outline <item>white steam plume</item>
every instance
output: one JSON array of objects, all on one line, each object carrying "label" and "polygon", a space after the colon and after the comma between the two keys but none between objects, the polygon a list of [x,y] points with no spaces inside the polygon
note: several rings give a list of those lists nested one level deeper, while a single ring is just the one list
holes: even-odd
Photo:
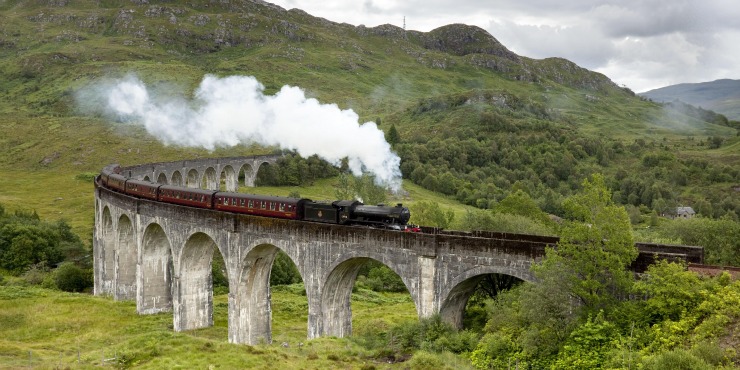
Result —
[{"label": "white steam plume", "polygon": [[168,144],[205,148],[211,150],[217,147],[254,143],[294,150],[304,158],[315,154],[337,166],[346,156],[351,171],[356,177],[366,172],[374,174],[377,183],[394,191],[400,190],[401,183],[400,158],[392,151],[383,134],[374,122],[358,123],[359,117],[353,110],[340,110],[336,104],[321,104],[315,99],[307,97],[299,87],[284,86],[276,95],[263,95],[264,86],[252,76],[235,76],[222,78],[206,75],[195,93],[195,98],[191,101],[173,99],[165,102],[157,102],[152,99],[145,85],[137,78],[131,77],[118,81],[106,94],[108,107],[116,114],[143,124],[148,132]]}]

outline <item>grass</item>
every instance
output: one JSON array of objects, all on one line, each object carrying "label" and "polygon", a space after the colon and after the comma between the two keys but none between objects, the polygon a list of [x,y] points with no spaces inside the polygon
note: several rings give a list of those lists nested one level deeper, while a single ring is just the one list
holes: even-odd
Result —
[{"label": "grass", "polygon": [[[272,294],[273,320],[273,343],[252,346],[227,344],[227,295],[214,296],[214,327],[177,333],[172,330],[172,314],[136,315],[134,302],[115,302],[111,298],[59,292],[32,287],[0,286],[0,369],[31,366],[35,368],[88,368],[104,366],[144,369],[179,368],[256,368],[260,369],[359,368],[370,365],[380,368],[403,368],[403,364],[383,364],[372,358],[373,354],[352,340],[344,338],[322,338],[306,341],[307,323],[307,304],[305,296],[297,292],[303,287],[275,287]],[[404,321],[417,319],[415,308],[408,293],[379,293],[361,290],[352,297],[353,320],[358,336],[367,325],[390,327]]]}]

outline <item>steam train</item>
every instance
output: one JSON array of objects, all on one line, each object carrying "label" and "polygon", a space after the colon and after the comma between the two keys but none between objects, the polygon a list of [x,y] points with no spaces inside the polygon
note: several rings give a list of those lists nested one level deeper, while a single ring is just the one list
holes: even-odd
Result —
[{"label": "steam train", "polygon": [[358,225],[397,230],[407,230],[406,226],[410,218],[410,210],[399,203],[394,207],[382,205],[372,206],[353,200],[340,200],[329,203],[315,202],[309,199],[260,195],[187,188],[161,184],[123,177],[121,167],[117,165],[110,165],[104,168],[96,180],[99,184],[111,190],[132,196],[156,201],[200,208],[269,217],[326,223],[346,225]]}]

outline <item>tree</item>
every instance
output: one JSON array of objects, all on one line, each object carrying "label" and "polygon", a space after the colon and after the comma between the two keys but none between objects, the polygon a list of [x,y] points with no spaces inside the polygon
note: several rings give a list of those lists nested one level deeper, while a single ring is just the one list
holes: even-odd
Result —
[{"label": "tree", "polygon": [[435,202],[422,201],[411,206],[412,222],[419,225],[446,228],[450,226],[455,216],[453,210],[444,210]]},{"label": "tree", "polygon": [[0,230],[0,267],[19,274],[31,266],[42,262],[49,266],[55,265],[63,260],[64,256],[60,248],[60,234],[47,224],[37,223],[26,223],[15,221],[4,225]]},{"label": "tree", "polygon": [[393,145],[392,146],[401,142],[401,138],[394,124],[392,124],[388,132],[387,140],[389,144]]},{"label": "tree", "polygon": [[[569,295],[578,301],[586,312],[594,314],[603,309],[607,309],[630,292],[634,279],[629,267],[638,254],[633,242],[629,218],[624,208],[613,203],[610,192],[606,187],[603,176],[595,173],[590,179],[584,180],[581,192],[572,196],[565,200],[563,206],[569,218],[561,229],[561,238],[556,249],[549,249],[542,264],[536,267],[535,272],[538,278],[548,281],[560,281],[553,289],[563,288],[568,290]],[[558,279],[550,278],[554,274]]]},{"label": "tree", "polygon": [[299,272],[296,266],[287,254],[281,251],[279,251],[276,256],[272,266],[270,277],[270,286],[281,285],[287,285],[301,282],[302,280]]},{"label": "tree", "polygon": [[681,314],[694,309],[700,302],[702,298],[700,291],[706,288],[696,273],[687,271],[685,265],[661,260],[649,267],[641,280],[635,284],[636,291],[648,298],[642,302],[646,307],[645,311],[655,322],[667,319],[675,321],[680,319]]},{"label": "tree", "polygon": [[373,175],[365,174],[360,177],[355,177],[354,182],[354,188],[355,192],[362,200],[366,204],[380,204],[385,202],[387,198],[387,194],[386,189],[380,186],[375,183],[375,178]]},{"label": "tree", "polygon": [[704,247],[706,264],[715,264],[740,266],[740,223],[729,218],[725,217],[719,220],[715,220],[702,217],[694,217],[696,218],[685,220],[675,220],[667,224],[663,229],[664,236],[673,238],[678,237],[683,244],[699,246]]},{"label": "tree", "polygon": [[343,171],[338,177],[338,181],[335,187],[335,195],[336,199],[343,200],[351,200],[355,199],[355,194],[352,185],[351,175]]},{"label": "tree", "polygon": [[551,224],[552,222],[546,213],[541,210],[528,194],[521,190],[517,190],[516,192],[511,193],[494,207],[494,211],[498,212],[523,216],[539,222],[545,225]]}]

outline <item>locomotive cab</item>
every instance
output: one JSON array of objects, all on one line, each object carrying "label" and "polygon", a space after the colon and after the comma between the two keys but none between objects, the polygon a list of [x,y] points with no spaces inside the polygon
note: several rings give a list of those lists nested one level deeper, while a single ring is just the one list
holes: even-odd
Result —
[{"label": "locomotive cab", "polygon": [[336,201],[331,204],[336,208],[338,215],[338,224],[346,224],[351,222],[353,218],[353,211],[355,207],[362,204],[361,202],[352,200],[343,200],[339,201]]}]

